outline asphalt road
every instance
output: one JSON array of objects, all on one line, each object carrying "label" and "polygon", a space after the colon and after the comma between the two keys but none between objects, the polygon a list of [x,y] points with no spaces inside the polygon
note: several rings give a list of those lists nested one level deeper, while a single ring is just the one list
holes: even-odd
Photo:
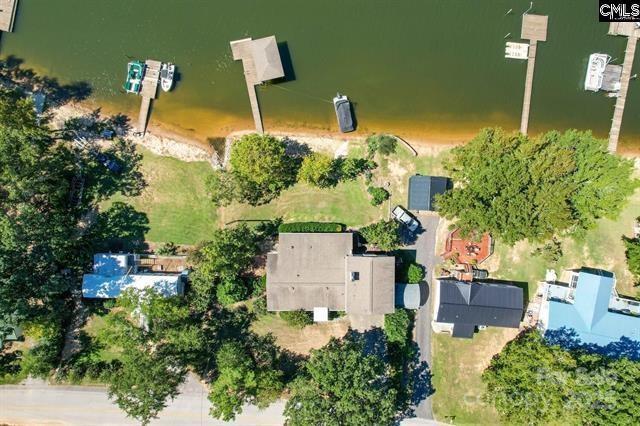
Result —
[{"label": "asphalt road", "polygon": [[[420,362],[426,362],[431,368],[431,335],[432,331],[431,326],[431,285],[433,277],[433,270],[440,260],[435,251],[437,229],[440,219],[438,215],[424,214],[417,216],[424,230],[417,238],[414,245],[410,247],[416,250],[416,261],[425,267],[426,275],[425,279],[426,283],[426,302],[417,310],[414,340],[415,339],[420,351]],[[415,409],[415,415],[420,418],[433,420],[432,403],[431,397],[427,397],[422,399]]]},{"label": "asphalt road", "polygon": [[[84,426],[139,425],[139,423],[129,418],[114,404],[108,398],[104,387],[73,386],[52,386],[39,382],[23,385],[9,386],[0,386],[0,424],[4,423],[14,425],[73,425]],[[152,421],[151,425],[183,426],[208,425],[227,425],[228,423],[211,418],[208,414],[210,404],[203,386],[191,376],[181,389],[181,394],[160,413],[159,419]],[[247,406],[233,424],[263,426],[284,424],[283,410],[284,403],[276,402],[263,411],[254,406]]]}]

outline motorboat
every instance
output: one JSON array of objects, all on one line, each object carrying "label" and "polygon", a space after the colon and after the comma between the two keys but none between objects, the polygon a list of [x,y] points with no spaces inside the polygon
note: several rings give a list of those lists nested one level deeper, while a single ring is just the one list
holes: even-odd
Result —
[{"label": "motorboat", "polygon": [[132,61],[128,63],[127,70],[127,75],[126,80],[123,87],[127,93],[140,94],[142,87],[142,79],[143,81],[146,66],[144,62],[140,61]]},{"label": "motorboat", "polygon": [[160,75],[161,87],[163,91],[168,92],[172,89],[173,85],[175,70],[175,65],[172,63],[163,63],[160,70]]},{"label": "motorboat", "polygon": [[585,81],[585,90],[597,92],[602,88],[605,70],[611,59],[610,55],[599,53],[590,54]]}]

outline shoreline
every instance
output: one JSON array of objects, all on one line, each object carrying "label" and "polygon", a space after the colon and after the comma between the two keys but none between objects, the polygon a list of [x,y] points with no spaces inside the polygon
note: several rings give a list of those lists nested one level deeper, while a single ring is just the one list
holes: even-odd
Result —
[{"label": "shoreline", "polygon": [[[209,143],[162,122],[155,122],[151,121],[144,137],[131,134],[126,137],[157,155],[173,157],[186,162],[206,161],[213,164],[217,161],[215,151]],[[361,133],[357,132],[346,134],[326,129],[312,128],[300,126],[293,126],[281,127],[276,126],[265,129],[267,133],[280,138],[287,137],[306,143],[315,149],[331,151],[337,149],[339,145],[349,142],[363,141],[371,133]],[[388,133],[404,140],[416,150],[419,155],[434,155],[465,143],[475,136],[475,132],[452,134],[439,133],[433,137],[426,137],[418,135],[415,131],[408,130],[406,134],[398,133]],[[78,103],[70,103],[57,108],[51,111],[53,125],[58,126],[69,117],[87,114],[99,108],[107,115],[117,112],[108,106],[104,108],[90,100]],[[621,156],[634,159],[636,164],[636,168],[640,168],[640,147],[635,149],[624,148],[617,153]],[[256,132],[252,129],[232,130],[224,135],[225,139],[236,137]]]}]

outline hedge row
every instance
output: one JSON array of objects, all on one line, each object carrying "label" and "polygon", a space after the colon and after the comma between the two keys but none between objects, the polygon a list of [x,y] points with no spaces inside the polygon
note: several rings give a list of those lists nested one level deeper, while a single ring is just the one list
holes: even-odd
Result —
[{"label": "hedge row", "polygon": [[293,222],[291,223],[284,223],[278,226],[278,231],[281,233],[314,233],[333,232],[336,233],[345,231],[345,225],[343,224],[332,222]]}]

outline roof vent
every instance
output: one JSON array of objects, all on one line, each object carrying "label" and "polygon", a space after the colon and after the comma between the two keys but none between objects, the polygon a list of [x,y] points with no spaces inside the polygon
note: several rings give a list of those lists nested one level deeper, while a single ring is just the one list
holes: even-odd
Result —
[{"label": "roof vent", "polygon": [[359,272],[351,272],[351,281],[358,281],[360,278]]}]

